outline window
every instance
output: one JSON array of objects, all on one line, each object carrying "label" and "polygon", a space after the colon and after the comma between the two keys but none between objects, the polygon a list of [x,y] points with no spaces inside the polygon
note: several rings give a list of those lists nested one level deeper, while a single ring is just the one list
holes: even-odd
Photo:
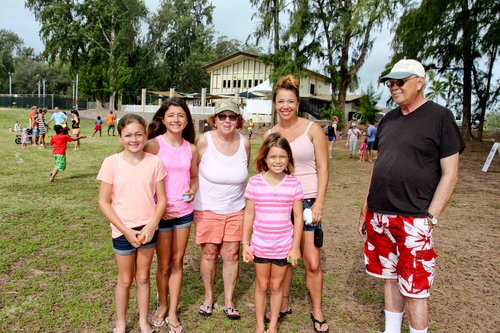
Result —
[{"label": "window", "polygon": [[241,80],[238,80],[237,83],[238,84],[237,87],[240,88],[241,88]]},{"label": "window", "polygon": [[248,80],[248,86],[249,88],[252,87],[252,80],[250,80],[252,79]]},{"label": "window", "polygon": [[315,84],[310,84],[310,93],[311,95],[315,95]]},{"label": "window", "polygon": [[254,80],[254,86],[257,86],[259,84],[258,80]]},{"label": "window", "polygon": [[226,80],[223,80],[223,88],[226,88],[227,82]]},{"label": "window", "polygon": [[235,80],[233,80],[233,87],[234,89],[237,85],[237,81]]}]

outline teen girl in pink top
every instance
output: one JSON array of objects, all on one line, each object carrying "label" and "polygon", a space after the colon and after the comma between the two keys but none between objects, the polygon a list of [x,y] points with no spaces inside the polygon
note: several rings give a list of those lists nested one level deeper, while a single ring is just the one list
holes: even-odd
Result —
[{"label": "teen girl in pink top", "polygon": [[[159,225],[158,240],[156,246],[158,261],[158,267],[156,276],[158,293],[157,307],[151,317],[151,324],[155,327],[160,327],[167,323],[171,332],[182,332],[183,328],[177,314],[177,309],[180,296],[183,276],[183,261],[190,233],[190,229],[193,219],[193,198],[198,186],[198,170],[197,165],[198,153],[194,143],[195,136],[193,122],[189,109],[183,100],[174,97],[165,100],[155,114],[148,128],[148,140],[145,151],[155,154],[160,158],[167,171],[165,182],[167,197],[167,208]],[[167,292],[169,296],[169,306],[167,306]]]},{"label": "teen girl in pink top", "polygon": [[156,238],[156,229],[166,206],[164,179],[166,172],[159,158],[143,151],[146,140],[146,123],[142,117],[132,114],[128,114],[120,120],[118,127],[119,138],[123,146],[123,152],[106,157],[96,178],[100,180],[98,200],[99,207],[104,216],[109,220],[112,228],[113,246],[118,267],[118,281],[116,285],[115,299],[116,309],[116,326],[113,332],[120,333],[126,333],[126,315],[130,288],[135,276],[137,287],[137,299],[139,314],[139,324],[141,332],[153,332],[148,322],[148,312],[150,288],[149,280],[150,268],[153,257]]},{"label": "teen girl in pink top", "polygon": [[[296,177],[290,175],[294,170],[294,162],[291,149],[287,140],[277,133],[272,133],[264,142],[255,160],[256,169],[259,174],[250,178],[245,192],[246,204],[243,225],[242,255],[245,262],[254,261],[257,280],[255,290],[256,332],[263,332],[267,290],[269,285],[271,292],[270,304],[271,314],[269,332],[276,333],[283,294],[282,284],[287,270],[287,261],[295,265],[300,257],[300,242],[303,228],[302,207],[303,192],[300,183]],[[291,217],[292,209],[294,217],[294,224],[292,224]],[[251,230],[253,235],[249,243]]]}]

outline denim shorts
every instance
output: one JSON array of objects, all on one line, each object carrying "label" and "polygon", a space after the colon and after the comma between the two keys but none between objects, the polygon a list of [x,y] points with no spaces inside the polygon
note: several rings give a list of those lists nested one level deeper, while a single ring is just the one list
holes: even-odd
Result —
[{"label": "denim shorts", "polygon": [[[113,249],[116,254],[125,255],[129,255],[134,254],[138,249],[130,244],[124,235],[120,236],[112,239]],[[155,248],[156,244],[157,237],[157,233],[156,231],[151,241],[148,243],[141,245],[140,248],[145,249]],[[132,229],[139,231],[145,226],[141,226]]]},{"label": "denim shorts", "polygon": [[[310,225],[304,223],[304,231],[313,231],[316,229],[321,229],[321,223],[318,223],[315,225],[310,224]],[[303,205],[303,209],[310,208],[314,204],[315,200],[315,198],[311,198],[309,199],[303,199],[302,201]],[[294,220],[293,215],[293,211],[292,213],[291,220],[293,225]]]},{"label": "denim shorts", "polygon": [[184,216],[166,220],[167,219],[161,219],[159,224],[158,231],[161,232],[170,232],[174,229],[179,229],[186,228],[190,227],[193,221],[193,213]]},{"label": "denim shorts", "polygon": [[254,257],[254,262],[260,264],[265,264],[269,263],[274,264],[278,266],[284,266],[288,265],[288,263],[287,258],[277,259],[263,258],[255,256]]}]

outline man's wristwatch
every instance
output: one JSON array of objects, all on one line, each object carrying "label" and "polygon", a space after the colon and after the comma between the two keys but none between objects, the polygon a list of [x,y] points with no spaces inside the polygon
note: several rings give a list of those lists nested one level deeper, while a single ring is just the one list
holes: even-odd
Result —
[{"label": "man's wristwatch", "polygon": [[427,212],[427,216],[431,222],[432,225],[436,225],[438,223],[438,219],[434,216],[431,213]]}]

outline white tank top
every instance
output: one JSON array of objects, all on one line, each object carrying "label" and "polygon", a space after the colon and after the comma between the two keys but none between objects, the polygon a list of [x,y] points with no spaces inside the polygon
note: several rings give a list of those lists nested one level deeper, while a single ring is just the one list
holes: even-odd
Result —
[{"label": "white tank top", "polygon": [[206,132],[207,148],[203,154],[199,166],[199,186],[194,201],[194,209],[202,211],[208,210],[218,214],[225,214],[237,212],[243,209],[245,205],[244,192],[244,184],[248,176],[248,162],[245,148],[243,135],[239,133],[239,147],[236,153],[231,156],[227,156],[221,153],[215,146],[211,137],[211,132]]}]

